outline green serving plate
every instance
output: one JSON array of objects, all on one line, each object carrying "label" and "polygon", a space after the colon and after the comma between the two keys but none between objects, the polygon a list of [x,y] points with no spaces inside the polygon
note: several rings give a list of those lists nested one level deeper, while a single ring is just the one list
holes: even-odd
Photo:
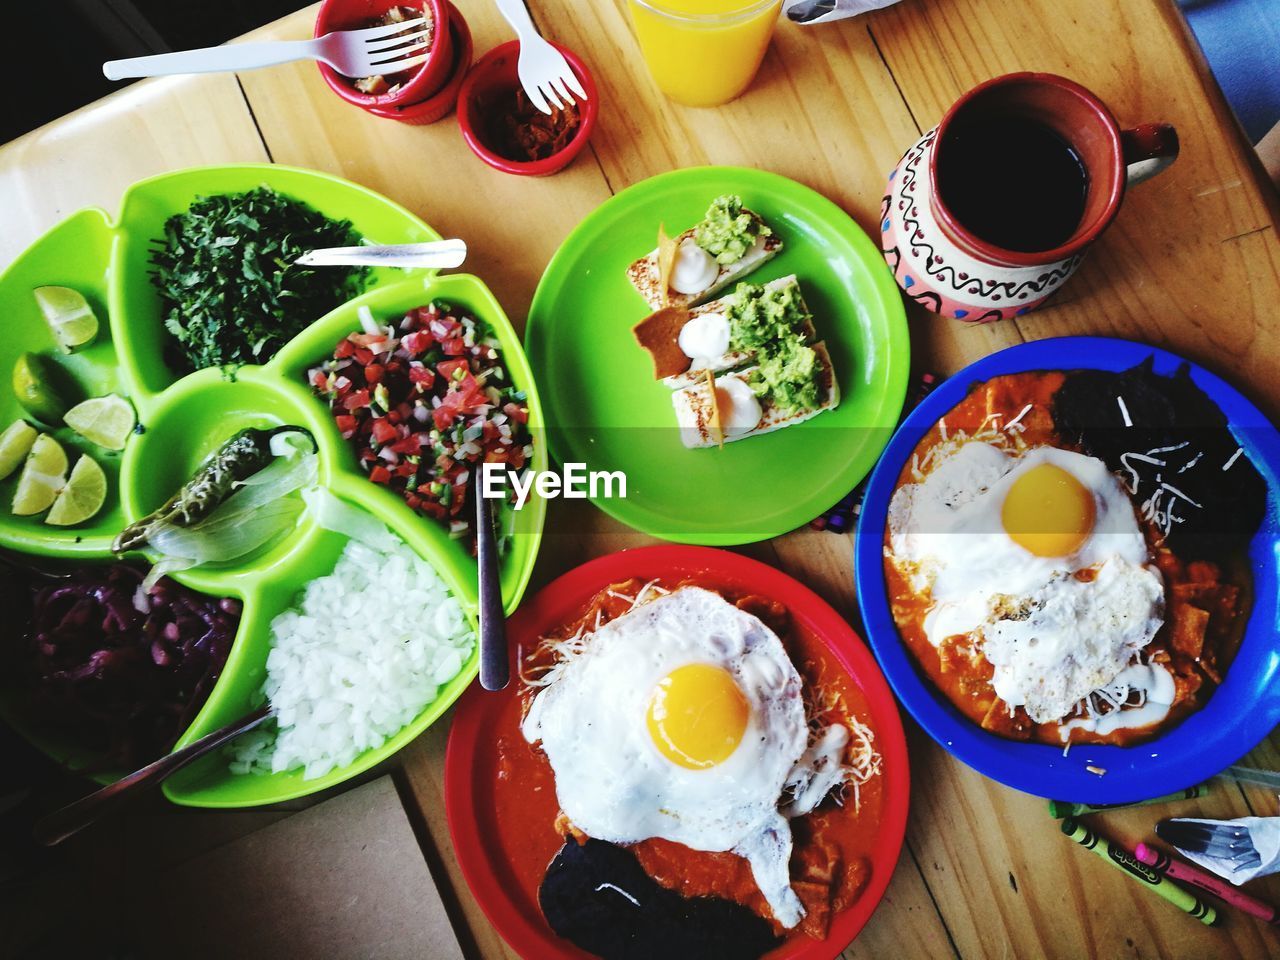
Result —
[{"label": "green serving plate", "polygon": [[[811,189],[779,175],[747,168],[704,167],[675,171],[636,184],[603,203],[573,231],[549,264],[532,301],[525,343],[538,383],[555,385],[546,398],[546,421],[553,455],[561,462],[583,463],[589,471],[626,473],[627,497],[594,500],[606,512],[642,532],[686,544],[733,545],[775,537],[800,526],[835,504],[866,476],[891,434],[903,406],[909,367],[909,340],[902,298],[877,246],[843,210]],[[739,194],[747,207],[761,214],[786,244],[782,253],[745,279],[758,284],[796,273],[822,339],[829,348],[842,393],[840,406],[799,425],[709,449],[688,450],[680,442],[668,389],[654,380],[651,359],[635,342],[631,328],[650,311],[626,278],[627,265],[654,249],[660,223],[674,236],[700,221],[712,200],[723,194]]]},{"label": "green serving plate", "polygon": [[[271,165],[237,165],[180,171],[140,182],[126,192],[116,224],[102,210],[84,210],[60,224],[31,246],[0,278],[0,303],[12,332],[0,346],[0,368],[7,372],[25,349],[52,355],[57,351],[30,291],[44,283],[70,286],[83,292],[105,322],[95,344],[68,357],[56,356],[89,397],[115,392],[130,397],[144,430],[112,457],[63,428],[54,433],[64,445],[93,455],[107,470],[112,493],[102,513],[80,527],[62,529],[0,510],[0,547],[54,560],[109,561],[111,541],[120,529],[163,503],[211,451],[244,427],[292,424],[308,429],[318,442],[320,480],[337,496],[383,521],[437,570],[475,623],[478,589],[475,563],[465,543],[452,539],[438,523],[415,514],[397,495],[366,480],[323,401],[311,395],[306,370],[331,356],[336,342],[361,326],[357,311],[365,305],[382,321],[439,298],[493,326],[514,383],[528,394],[537,470],[548,463],[539,399],[518,337],[495,298],[480,280],[467,275],[437,276],[435,271],[374,270],[365,293],[313,323],[265,365],[241,367],[232,380],[214,368],[179,377],[165,365],[159,299],[148,279],[148,250],[169,216],[183,211],[200,195],[243,191],[264,184],[336,218],[350,219],[358,232],[374,243],[405,243],[439,239],[439,235],[406,209],[358,185],[320,173]],[[272,619],[292,605],[307,582],[332,571],[347,538],[317,527],[305,513],[295,532],[281,541],[231,564],[211,565],[173,575],[177,581],[209,595],[238,598],[244,603],[240,628],[222,675],[178,746],[182,746],[238,718],[260,703]],[[301,771],[267,776],[230,774],[225,755],[213,754],[171,778],[163,788],[173,802],[200,807],[244,807],[294,799],[346,781],[391,756],[443,714],[478,671],[478,652],[417,718],[387,743],[321,778],[303,781]],[[513,536],[501,566],[506,610],[515,610],[531,575],[545,518],[545,501],[535,499],[506,518]],[[26,711],[21,690],[0,685],[0,714],[38,746],[72,768],[92,762],[76,745],[49,733]],[[9,390],[0,388],[0,429],[24,414]],[[0,505],[7,505],[17,478],[0,483]]]}]

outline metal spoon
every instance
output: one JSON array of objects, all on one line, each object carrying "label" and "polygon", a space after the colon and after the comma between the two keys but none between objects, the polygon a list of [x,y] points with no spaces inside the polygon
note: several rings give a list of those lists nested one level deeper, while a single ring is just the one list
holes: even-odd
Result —
[{"label": "metal spoon", "polygon": [[467,244],[459,238],[437,241],[396,245],[363,245],[312,250],[295,260],[295,264],[305,266],[362,266],[412,268],[419,267],[451,268],[461,266],[467,255]]},{"label": "metal spoon", "polygon": [[836,0],[809,0],[796,4],[787,10],[787,16],[792,22],[801,23],[807,23],[834,11],[836,7]]},{"label": "metal spoon", "polygon": [[239,736],[259,726],[271,716],[270,706],[264,706],[228,725],[146,766],[114,783],[84,797],[38,821],[33,830],[34,838],[44,846],[53,846],[72,836],[118,807],[123,801],[161,783],[173,774]]},{"label": "metal spoon", "polygon": [[480,683],[485,690],[496,691],[505,688],[509,682],[509,662],[507,641],[505,631],[505,619],[491,501],[481,494],[481,485],[477,479],[470,488],[476,502],[477,554],[479,573],[479,617]]},{"label": "metal spoon", "polygon": [[71,574],[68,569],[53,569],[47,566],[39,566],[42,561],[22,555],[12,553],[6,550],[0,549],[0,569],[7,570],[12,576],[5,581],[12,584],[22,577],[32,577],[45,581],[52,581],[70,578]]}]

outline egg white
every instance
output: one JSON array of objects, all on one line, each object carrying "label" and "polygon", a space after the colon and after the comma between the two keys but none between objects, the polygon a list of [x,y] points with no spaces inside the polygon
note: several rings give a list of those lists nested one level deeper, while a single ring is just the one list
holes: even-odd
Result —
[{"label": "egg white", "polygon": [[[913,590],[930,595],[934,603],[925,620],[925,632],[935,647],[951,636],[974,634],[995,671],[992,684],[1002,701],[1024,707],[1033,720],[1046,723],[1062,718],[1081,698],[1111,682],[1154,637],[1163,621],[1164,580],[1150,562],[1150,552],[1126,490],[1100,459],[1048,446],[1035,447],[1019,457],[986,443],[968,442],[949,454],[920,482],[901,486],[890,503],[888,556],[908,574]],[[1029,470],[1047,463],[1069,472],[1093,496],[1095,526],[1077,550],[1063,557],[1038,557],[1014,541],[1003,529],[1002,508],[1011,486]],[[1083,570],[1094,570],[1093,580],[1074,576]]]},{"label": "egg white", "polygon": [[[778,636],[759,619],[740,610],[712,591],[686,586],[640,606],[596,630],[586,648],[561,665],[557,679],[535,697],[521,729],[528,741],[541,743],[554,771],[558,803],[571,822],[590,837],[625,845],[658,836],[703,851],[734,851],[750,860],[754,876],[778,920],[788,927],[798,922],[804,911],[790,886],[791,827],[778,808],[783,789],[809,744],[801,679]],[[751,707],[743,740],[723,763],[700,771],[677,766],[657,750],[646,725],[647,707],[656,684],[676,668],[693,663],[713,664],[730,672]]]}]

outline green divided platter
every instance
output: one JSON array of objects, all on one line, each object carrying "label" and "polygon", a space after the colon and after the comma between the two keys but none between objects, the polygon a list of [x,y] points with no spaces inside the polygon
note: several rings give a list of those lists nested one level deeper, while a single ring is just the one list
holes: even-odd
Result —
[{"label": "green divided platter", "polygon": [[[55,528],[38,517],[14,517],[7,513],[17,474],[0,485],[0,548],[57,560],[109,561],[114,534],[167,500],[211,451],[244,427],[292,424],[308,429],[318,442],[320,480],[333,494],[379,518],[436,569],[475,622],[478,589],[475,563],[467,547],[432,520],[415,514],[396,494],[367,481],[322,399],[314,397],[306,382],[306,370],[329,357],[340,338],[361,328],[358,309],[366,305],[381,323],[438,298],[492,325],[513,382],[527,393],[537,471],[547,464],[539,399],[518,337],[496,299],[480,280],[468,275],[437,276],[435,271],[374,270],[365,293],[317,320],[263,366],[242,367],[231,380],[213,368],[178,378],[164,363],[159,298],[148,278],[149,249],[169,216],[185,211],[196,197],[268,186],[333,218],[351,219],[356,231],[373,243],[408,243],[440,239],[438,234],[407,210],[371,191],[326,174],[272,165],[258,164],[190,169],[142,181],[126,191],[117,223],[102,210],[82,210],[43,235],[0,276],[0,302],[9,336],[0,345],[0,366],[6,376],[24,350],[56,355],[55,344],[30,291],[47,284],[66,285],[84,293],[104,324],[94,344],[69,356],[55,356],[87,396],[121,393],[132,401],[145,432],[130,439],[123,453],[109,455],[63,428],[52,432],[72,457],[90,452],[107,471],[111,493],[101,513],[80,527]],[[290,607],[306,582],[331,572],[347,539],[316,526],[305,513],[297,529],[282,541],[232,564],[211,565],[175,574],[174,579],[205,594],[242,600],[241,626],[221,677],[178,747],[243,716],[259,702],[273,617]],[[213,754],[169,779],[164,790],[173,802],[200,807],[245,807],[292,799],[325,789],[369,769],[403,747],[445,712],[478,671],[478,653],[416,719],[381,747],[318,779],[303,781],[301,771],[270,775],[231,775],[224,755]],[[547,505],[533,497],[524,509],[508,516],[513,536],[500,573],[507,612],[517,607],[533,570]],[[24,715],[19,691],[0,685],[0,714],[46,752],[73,767],[89,761],[74,745],[51,737]],[[25,415],[9,388],[0,389],[0,428]]]},{"label": "green divided platter", "polygon": [[[627,498],[596,499],[599,508],[638,530],[680,543],[734,545],[775,537],[802,525],[836,503],[867,475],[897,424],[906,392],[910,347],[902,298],[876,244],[841,208],[809,188],[779,175],[747,168],[705,167],[673,171],[636,184],[603,203],[573,231],[549,264],[531,306],[525,340],[538,381],[557,388],[545,398],[548,432],[554,456],[562,462],[585,463],[589,471],[623,471],[627,477]],[[723,449],[686,450],[676,428],[669,390],[653,379],[652,361],[633,338],[632,329],[650,310],[625,276],[629,264],[654,249],[660,222],[674,236],[701,220],[712,200],[723,194],[737,194],[783,238],[785,250],[744,279],[759,284],[795,273],[832,358],[843,397],[838,407],[794,427],[724,445]]]}]

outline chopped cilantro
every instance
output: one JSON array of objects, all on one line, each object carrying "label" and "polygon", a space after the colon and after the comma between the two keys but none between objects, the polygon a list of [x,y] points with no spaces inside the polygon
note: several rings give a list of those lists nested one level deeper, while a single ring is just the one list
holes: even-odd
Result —
[{"label": "chopped cilantro", "polygon": [[165,223],[165,235],[153,253],[151,279],[161,294],[164,325],[172,338],[165,353],[171,366],[183,372],[217,366],[233,371],[236,366],[265,362],[306,326],[360,291],[368,271],[357,268],[311,268],[295,266],[294,260],[311,249],[359,244],[360,238],[348,221],[333,221],[307,205],[262,186],[246,193],[213,195],[197,199],[185,213],[173,216]]}]

